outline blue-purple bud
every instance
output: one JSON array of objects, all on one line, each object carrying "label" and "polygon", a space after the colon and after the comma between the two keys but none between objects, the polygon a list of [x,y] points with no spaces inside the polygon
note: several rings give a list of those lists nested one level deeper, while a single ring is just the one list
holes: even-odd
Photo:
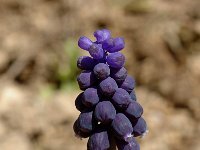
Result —
[{"label": "blue-purple bud", "polygon": [[135,87],[135,82],[134,78],[133,78],[129,75],[128,74],[124,81],[120,86],[120,87],[124,89],[129,93],[133,92],[132,91]]},{"label": "blue-purple bud", "polygon": [[111,126],[114,133],[116,137],[125,141],[128,142],[129,140],[132,136],[133,128],[131,123],[127,117],[123,114],[122,113],[118,113],[115,117],[113,121],[112,122]]},{"label": "blue-purple bud", "polygon": [[122,140],[118,140],[118,138],[116,144],[117,142],[117,146],[118,150],[140,150],[140,147],[138,143],[135,139],[134,137],[130,137],[129,142],[126,142]]},{"label": "blue-purple bud", "polygon": [[117,52],[123,49],[125,46],[124,38],[118,37],[119,38],[114,38],[108,39],[102,43],[104,44],[101,46],[109,52],[112,53]]},{"label": "blue-purple bud", "polygon": [[110,144],[108,132],[107,131],[103,129],[98,129],[100,130],[96,130],[90,137],[87,144],[87,150],[106,150],[110,148]]},{"label": "blue-purple bud", "polygon": [[81,36],[78,41],[78,45],[81,49],[88,50],[93,43],[92,42],[90,39],[84,36]]},{"label": "blue-purple bud", "polygon": [[93,43],[89,48],[88,50],[91,56],[95,59],[102,59],[104,56],[104,51],[101,46],[102,45],[98,44]]},{"label": "blue-purple bud", "polygon": [[125,57],[122,53],[118,52],[114,52],[116,53],[110,53],[107,57],[107,62],[110,67],[115,68],[119,68],[119,69],[123,67],[125,63]]}]

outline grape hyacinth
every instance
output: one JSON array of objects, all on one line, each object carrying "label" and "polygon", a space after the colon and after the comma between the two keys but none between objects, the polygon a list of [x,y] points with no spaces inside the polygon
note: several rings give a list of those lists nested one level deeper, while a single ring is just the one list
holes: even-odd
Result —
[{"label": "grape hyacinth", "polygon": [[142,118],[143,110],[136,97],[135,88],[135,80],[127,72],[124,66],[125,62],[125,56],[120,52],[125,46],[124,38],[119,37],[113,38],[110,31],[106,29],[102,29],[94,32],[93,36],[97,39],[94,42],[85,36],[81,36],[78,41],[78,47],[89,52],[90,56],[80,56],[77,61],[77,67],[83,71],[80,74],[77,78],[77,80],[79,87],[82,91],[77,97],[75,101],[75,105],[80,114],[73,126],[74,131],[76,136],[80,138],[89,138],[87,145],[87,150],[115,150],[116,146],[120,150],[140,150],[140,147],[135,138],[139,136],[144,136],[147,131],[147,125],[144,119]]}]

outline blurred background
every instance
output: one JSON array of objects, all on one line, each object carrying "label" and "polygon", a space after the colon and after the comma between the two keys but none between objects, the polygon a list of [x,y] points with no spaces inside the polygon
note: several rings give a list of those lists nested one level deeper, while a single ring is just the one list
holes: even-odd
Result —
[{"label": "blurred background", "polygon": [[142,150],[200,150],[200,8],[200,0],[33,0],[0,0],[0,150],[86,150],[86,140],[82,140],[75,138],[72,128],[72,124],[79,114],[74,105],[74,100],[80,91],[76,82],[76,76],[80,72],[76,67],[76,59],[81,55],[87,54],[77,47],[77,41],[80,36],[84,35],[94,39],[93,33],[96,29],[107,28],[111,30],[113,36],[120,36],[125,37],[126,47],[123,51],[127,59],[126,66],[130,75],[134,76],[137,82],[136,92],[138,100],[144,108],[144,115],[149,127],[149,134],[144,138],[139,140]]}]

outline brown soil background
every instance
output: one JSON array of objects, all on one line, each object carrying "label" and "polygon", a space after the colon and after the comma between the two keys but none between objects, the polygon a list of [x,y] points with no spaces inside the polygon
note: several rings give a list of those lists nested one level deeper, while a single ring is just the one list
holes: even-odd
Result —
[{"label": "brown soil background", "polygon": [[[200,15],[200,0],[102,0],[0,0],[0,150],[86,150],[86,140],[82,140],[75,138],[72,128],[72,124],[79,114],[74,105],[74,100],[79,92],[76,86],[67,79],[63,80],[58,78],[59,70],[68,70],[72,75],[70,80],[74,80],[78,72],[69,66],[76,60],[71,55],[75,49],[81,52],[76,45],[76,41],[80,35],[85,35],[91,38],[94,30],[101,28],[107,28],[111,30],[114,36],[121,36],[125,38],[126,43],[126,47],[123,52],[126,56],[127,60],[126,66],[130,74],[136,78],[137,84],[136,89],[138,100],[144,108],[144,116],[148,124],[149,132],[147,136],[142,139],[138,139],[141,145],[141,150],[200,150]],[[67,42],[74,41],[75,43],[71,48]],[[62,88],[64,84],[66,88]]]}]

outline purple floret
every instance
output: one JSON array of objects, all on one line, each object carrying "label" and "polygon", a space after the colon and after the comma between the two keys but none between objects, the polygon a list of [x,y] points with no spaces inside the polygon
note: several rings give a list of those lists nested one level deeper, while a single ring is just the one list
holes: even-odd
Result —
[{"label": "purple floret", "polygon": [[92,134],[89,132],[84,132],[80,130],[80,128],[78,120],[76,120],[73,125],[73,129],[75,134],[78,138],[87,138]]},{"label": "purple floret", "polygon": [[136,138],[132,137],[129,139],[131,141],[127,142],[121,140],[117,140],[116,144],[117,142],[117,146],[118,150],[140,150],[140,147],[138,143],[135,139]]},{"label": "purple floret", "polygon": [[112,102],[113,102],[115,106],[121,110],[122,110],[126,109],[131,102],[131,99],[129,93],[125,90],[121,88],[118,88],[114,94],[112,98]]},{"label": "purple floret", "polygon": [[114,107],[110,101],[101,101],[103,102],[99,102],[96,106],[94,113],[94,115],[97,120],[98,121],[104,124],[110,123],[115,117],[116,113],[115,107]]},{"label": "purple floret", "polygon": [[119,84],[123,82],[127,76],[127,70],[123,67],[119,69],[113,68],[109,69],[111,70],[111,72],[110,76],[114,79],[115,79],[115,81]]},{"label": "purple floret", "polygon": [[93,119],[93,111],[88,111],[90,112],[82,112],[79,116],[77,120],[79,127],[80,131],[84,132],[85,133],[91,133],[95,127],[95,123]]},{"label": "purple floret", "polygon": [[110,38],[106,40],[102,43],[102,48],[106,50],[109,49],[111,49],[114,45],[114,39],[112,38]]},{"label": "purple floret", "polygon": [[79,94],[76,99],[75,102],[76,109],[80,111],[81,112],[85,111],[87,109],[85,105],[82,103],[83,97],[83,92]]},{"label": "purple floret", "polygon": [[115,117],[113,121],[112,122],[111,126],[114,133],[116,137],[125,141],[128,142],[129,140],[132,136],[133,128],[131,123],[127,117],[123,114],[122,113],[118,113]]},{"label": "purple floret", "polygon": [[125,63],[125,57],[122,53],[118,52],[114,52],[116,53],[110,53],[107,57],[107,62],[110,67],[115,68],[119,68],[119,69],[123,67]]},{"label": "purple floret", "polygon": [[124,81],[120,86],[120,88],[122,88],[126,90],[127,92],[131,93],[135,86],[135,80],[129,75],[127,75],[126,79]]},{"label": "purple floret", "polygon": [[131,120],[137,119],[137,118],[141,117],[141,116],[143,113],[143,109],[141,105],[137,102],[136,101],[132,101],[128,106],[126,110],[125,109],[125,113],[129,118],[130,116]]},{"label": "purple floret", "polygon": [[103,43],[102,47],[108,51],[108,52],[112,53],[117,52],[123,49],[125,46],[124,38],[119,37],[117,38],[112,38],[105,41]]},{"label": "purple floret", "polygon": [[141,117],[137,120],[138,121],[134,123],[133,126],[133,133],[135,137],[137,136],[141,136],[145,134],[147,131],[147,125],[145,120]]},{"label": "purple floret", "polygon": [[93,86],[96,81],[95,74],[94,76],[93,72],[89,71],[84,71],[77,77],[77,81],[81,90],[85,90],[90,87]]},{"label": "purple floret", "polygon": [[90,39],[84,36],[81,36],[78,41],[78,45],[81,49],[88,50],[91,46],[93,43]]},{"label": "purple floret", "polygon": [[90,108],[91,107],[95,106],[99,101],[99,98],[97,89],[92,87],[93,88],[89,88],[84,91],[83,95],[82,102],[85,106]]},{"label": "purple floret", "polygon": [[97,130],[96,130],[90,137],[87,144],[87,150],[106,150],[110,148],[110,144],[109,137],[107,130],[101,129]]},{"label": "purple floret", "polygon": [[80,56],[77,61],[77,66],[79,69],[86,70],[93,70],[94,67],[97,63],[94,59],[88,56]]},{"label": "purple floret", "polygon": [[97,41],[97,43],[101,43],[110,38],[111,38],[111,32],[110,31],[106,29],[101,29],[103,30],[98,30],[94,32],[94,36],[96,37]]},{"label": "purple floret", "polygon": [[106,79],[101,81],[99,85],[99,88],[101,92],[104,96],[108,96],[109,97],[113,95],[118,87],[116,82],[113,78],[109,77],[107,78]]},{"label": "purple floret", "polygon": [[132,100],[137,101],[137,96],[136,98],[135,90],[132,90],[132,92],[130,94]]},{"label": "purple floret", "polygon": [[101,63],[97,64],[94,68],[93,71],[96,77],[101,80],[106,79],[110,74],[110,69],[107,64],[103,63]]},{"label": "purple floret", "polygon": [[95,59],[100,59],[104,58],[104,51],[101,46],[102,45],[98,44],[93,43],[89,48],[88,50],[91,56]]}]

